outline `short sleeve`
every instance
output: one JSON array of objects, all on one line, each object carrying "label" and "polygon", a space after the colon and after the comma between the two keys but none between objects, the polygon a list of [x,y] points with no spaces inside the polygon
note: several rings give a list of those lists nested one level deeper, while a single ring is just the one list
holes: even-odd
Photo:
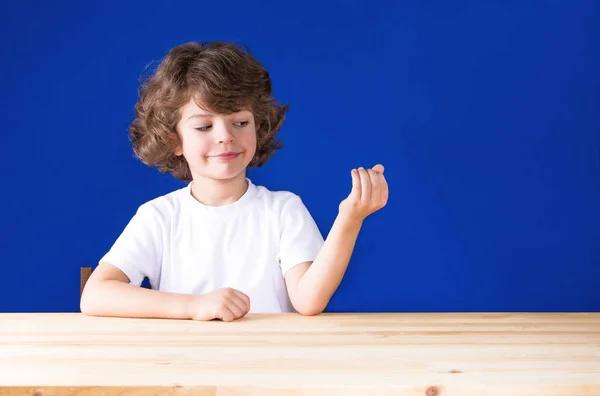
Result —
[{"label": "short sleeve", "polygon": [[281,235],[279,251],[279,259],[282,272],[284,275],[292,268],[296,265],[305,262],[314,261],[323,245],[324,240],[313,218],[299,196],[294,194],[285,202],[282,208],[281,219]]},{"label": "short sleeve", "polygon": [[100,261],[107,262],[122,270],[134,285],[140,286],[146,276],[149,280],[151,285],[157,284],[162,260],[162,228],[158,212],[154,207],[147,203],[139,207],[111,248]]}]

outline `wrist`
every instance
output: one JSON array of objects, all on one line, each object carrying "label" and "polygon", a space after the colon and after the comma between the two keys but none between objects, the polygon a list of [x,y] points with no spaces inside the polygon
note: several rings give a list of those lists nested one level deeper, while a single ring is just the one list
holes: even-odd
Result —
[{"label": "wrist", "polygon": [[361,227],[364,220],[364,217],[355,214],[344,212],[340,212],[337,217],[336,222],[338,222],[342,225],[346,227],[359,228]]},{"label": "wrist", "polygon": [[196,295],[182,295],[182,301],[181,308],[182,316],[186,319],[193,319],[196,313],[197,301],[200,296]]}]

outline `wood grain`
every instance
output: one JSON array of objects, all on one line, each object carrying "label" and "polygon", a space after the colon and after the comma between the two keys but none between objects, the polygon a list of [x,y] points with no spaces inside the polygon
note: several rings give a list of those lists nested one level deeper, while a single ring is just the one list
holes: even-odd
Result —
[{"label": "wood grain", "polygon": [[600,395],[600,313],[409,313],[405,314],[324,314],[314,317],[286,314],[270,315],[252,314],[240,320],[228,323],[218,321],[202,322],[150,319],[128,319],[87,317],[80,314],[0,314],[0,395],[208,395],[212,396],[331,395],[417,395],[434,396],[463,395]]},{"label": "wood grain", "polygon": [[85,286],[92,273],[92,267],[81,267],[80,270],[80,297],[83,292]]}]

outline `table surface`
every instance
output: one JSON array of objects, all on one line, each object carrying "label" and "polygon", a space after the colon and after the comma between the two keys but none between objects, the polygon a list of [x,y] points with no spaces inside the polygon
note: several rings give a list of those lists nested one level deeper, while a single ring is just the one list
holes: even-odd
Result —
[{"label": "table surface", "polygon": [[0,395],[88,395],[100,390],[106,395],[242,395],[421,395],[430,396],[465,395],[600,395],[600,313],[395,313],[325,314],[309,317],[292,314],[251,314],[235,322],[146,319],[99,318],[69,313],[42,314],[19,313],[15,314],[0,314]]}]

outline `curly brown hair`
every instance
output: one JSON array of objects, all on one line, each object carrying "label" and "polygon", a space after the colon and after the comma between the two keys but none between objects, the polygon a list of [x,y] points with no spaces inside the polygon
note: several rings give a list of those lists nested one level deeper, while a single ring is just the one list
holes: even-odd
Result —
[{"label": "curly brown hair", "polygon": [[187,162],[183,156],[175,156],[174,151],[181,141],[175,128],[181,117],[179,109],[193,98],[200,108],[215,114],[229,114],[246,109],[252,112],[255,119],[257,138],[257,150],[248,167],[259,167],[265,164],[275,151],[282,148],[282,144],[275,136],[282,126],[289,105],[279,105],[272,96],[272,86],[269,74],[257,60],[252,56],[247,48],[243,49],[234,44],[219,42],[204,43],[190,42],[171,49],[152,75],[142,80],[139,91],[139,98],[134,108],[135,118],[129,127],[129,135],[135,155],[146,165],[157,168],[164,173],[169,173],[178,179],[188,183],[193,179]]}]

